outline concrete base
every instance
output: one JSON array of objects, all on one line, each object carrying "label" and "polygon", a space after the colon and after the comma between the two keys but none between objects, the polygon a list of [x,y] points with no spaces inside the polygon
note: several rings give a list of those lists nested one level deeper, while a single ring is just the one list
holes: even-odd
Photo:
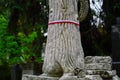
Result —
[{"label": "concrete base", "polygon": [[45,77],[41,76],[29,75],[25,74],[22,76],[22,80],[59,80],[59,78],[55,77]]},{"label": "concrete base", "polygon": [[102,80],[102,78],[98,75],[86,75],[86,77],[82,78],[77,78],[77,76],[71,76],[62,78],[61,76],[61,78],[55,77],[47,77],[41,76],[29,75],[25,74],[22,76],[22,80]]},{"label": "concrete base", "polygon": [[79,78],[76,76],[65,76],[67,77],[62,77],[58,80],[88,80],[90,79],[84,78]]}]

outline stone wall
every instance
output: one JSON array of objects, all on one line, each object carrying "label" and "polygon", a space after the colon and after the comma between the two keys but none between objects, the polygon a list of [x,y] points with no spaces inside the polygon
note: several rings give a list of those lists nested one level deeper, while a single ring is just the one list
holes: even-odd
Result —
[{"label": "stone wall", "polygon": [[[112,64],[111,66],[112,62],[112,58],[108,56],[89,56],[85,57],[85,70],[86,76],[83,78],[79,78],[79,74],[78,76],[72,76],[64,80],[120,80],[120,78],[117,76],[116,71],[117,70],[112,70]],[[22,80],[59,80],[59,78],[57,77],[49,77],[41,76],[29,75],[25,74],[24,76],[23,74]]]},{"label": "stone wall", "polygon": [[[85,67],[86,71],[86,75],[100,75],[102,78],[104,80],[104,79],[113,80],[115,76],[116,77],[117,76],[116,71],[117,70],[112,70],[112,58],[109,56],[89,56],[85,57],[85,65],[86,63]],[[118,80],[120,79],[115,79]]]}]

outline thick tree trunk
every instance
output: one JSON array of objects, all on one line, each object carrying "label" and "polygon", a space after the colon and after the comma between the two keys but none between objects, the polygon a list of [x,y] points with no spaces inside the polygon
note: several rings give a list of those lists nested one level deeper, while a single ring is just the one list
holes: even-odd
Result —
[{"label": "thick tree trunk", "polygon": [[[79,29],[79,26],[76,25],[71,23],[60,23],[58,24],[52,24],[48,25],[48,34],[46,48],[45,56],[44,60],[43,69],[44,75],[51,76],[61,76],[62,74],[75,75],[75,69],[78,69],[83,70],[84,68],[84,55],[83,50],[81,45],[81,41]],[[78,13],[77,4],[78,0],[49,0],[49,22],[59,20],[71,20],[76,22],[80,22],[78,20]]]}]

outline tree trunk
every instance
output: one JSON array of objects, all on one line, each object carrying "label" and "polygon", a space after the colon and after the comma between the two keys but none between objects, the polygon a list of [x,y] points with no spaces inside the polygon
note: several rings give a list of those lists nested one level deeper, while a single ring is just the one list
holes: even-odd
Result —
[{"label": "tree trunk", "polygon": [[[63,75],[69,75],[67,76],[75,75],[75,69],[78,69],[83,70],[84,68],[84,55],[83,50],[81,45],[81,41],[79,29],[79,26],[71,23],[59,23],[55,24],[49,24],[48,27],[48,34],[46,48],[44,62],[43,66],[43,70],[44,74],[42,75],[51,76],[59,76],[59,77]],[[78,18],[78,13],[77,4],[78,0],[49,0],[49,22],[59,20],[71,20],[79,23]]]}]

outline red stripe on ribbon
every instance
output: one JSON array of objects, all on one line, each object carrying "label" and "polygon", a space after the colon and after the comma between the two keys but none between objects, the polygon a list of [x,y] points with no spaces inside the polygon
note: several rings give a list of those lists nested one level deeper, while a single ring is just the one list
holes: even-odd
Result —
[{"label": "red stripe on ribbon", "polygon": [[74,24],[78,26],[80,26],[79,22],[77,22],[70,20],[55,20],[57,21],[52,21],[47,24],[49,25],[54,24],[58,24],[65,23]]}]

